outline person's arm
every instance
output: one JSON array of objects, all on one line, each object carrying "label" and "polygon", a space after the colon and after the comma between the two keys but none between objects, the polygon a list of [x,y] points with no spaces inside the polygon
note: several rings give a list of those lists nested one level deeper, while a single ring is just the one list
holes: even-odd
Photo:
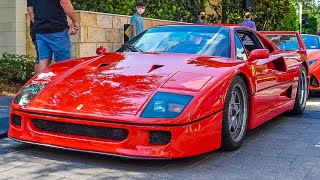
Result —
[{"label": "person's arm", "polygon": [[135,37],[136,35],[136,27],[135,23],[136,25],[136,20],[134,16],[132,16],[130,21],[130,25],[132,28],[132,36]]},{"label": "person's arm", "polygon": [[72,35],[76,34],[79,29],[79,25],[76,18],[75,11],[72,5],[71,0],[60,0],[60,3],[65,12],[72,21],[71,28],[72,31],[73,29]]},{"label": "person's arm", "polygon": [[131,24],[132,28],[132,36],[135,37],[136,35],[136,26],[132,25]]},{"label": "person's arm", "polygon": [[33,6],[28,6],[27,9],[28,14],[32,23],[34,23],[34,13]]}]

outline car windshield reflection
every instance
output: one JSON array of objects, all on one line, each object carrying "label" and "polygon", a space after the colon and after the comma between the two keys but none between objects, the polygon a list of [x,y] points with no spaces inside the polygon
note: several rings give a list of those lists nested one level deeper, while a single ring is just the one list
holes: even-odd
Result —
[{"label": "car windshield reflection", "polygon": [[136,37],[130,40],[121,47],[117,52],[159,52],[174,53],[195,54],[226,57],[231,58],[230,41],[230,32],[229,28],[216,26],[163,26],[149,29]]}]

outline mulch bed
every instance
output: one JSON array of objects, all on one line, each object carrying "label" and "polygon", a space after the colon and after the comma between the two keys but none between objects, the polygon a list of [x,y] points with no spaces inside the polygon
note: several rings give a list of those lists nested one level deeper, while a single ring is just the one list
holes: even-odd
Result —
[{"label": "mulch bed", "polygon": [[23,85],[22,84],[8,83],[1,83],[0,81],[0,96],[15,96],[19,90],[20,90]]}]

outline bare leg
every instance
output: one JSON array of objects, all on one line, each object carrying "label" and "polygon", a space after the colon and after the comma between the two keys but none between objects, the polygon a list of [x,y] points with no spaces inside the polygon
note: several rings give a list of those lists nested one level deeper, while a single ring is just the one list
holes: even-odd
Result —
[{"label": "bare leg", "polygon": [[43,59],[42,61],[41,59],[39,63],[37,67],[36,65],[36,74],[37,74],[48,67],[51,61],[50,59]]}]

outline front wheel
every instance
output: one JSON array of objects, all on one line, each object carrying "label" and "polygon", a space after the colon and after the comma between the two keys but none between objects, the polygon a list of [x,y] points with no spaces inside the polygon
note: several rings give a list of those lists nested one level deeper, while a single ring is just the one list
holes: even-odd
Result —
[{"label": "front wheel", "polygon": [[247,88],[244,81],[240,76],[236,76],[231,83],[227,92],[225,102],[223,115],[222,130],[222,149],[229,151],[234,150],[240,147],[245,137],[246,132],[247,128],[248,116],[248,105],[249,107],[248,99],[248,95]]},{"label": "front wheel", "polygon": [[293,115],[298,115],[302,114],[305,109],[306,105],[306,103],[308,96],[308,81],[306,68],[302,65],[302,67],[300,73],[298,85],[297,92],[295,100],[295,102],[293,110],[291,111]]}]

